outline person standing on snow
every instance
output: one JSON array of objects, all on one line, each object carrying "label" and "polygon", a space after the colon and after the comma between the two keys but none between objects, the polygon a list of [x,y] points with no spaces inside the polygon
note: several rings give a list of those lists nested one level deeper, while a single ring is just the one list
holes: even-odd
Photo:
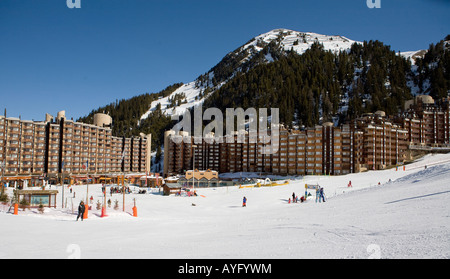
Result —
[{"label": "person standing on snow", "polygon": [[244,196],[243,199],[243,203],[242,207],[246,207],[247,198]]},{"label": "person standing on snow", "polygon": [[293,192],[292,197],[293,204],[294,203],[296,203],[296,199],[295,192]]},{"label": "person standing on snow", "polygon": [[320,186],[317,190],[316,188],[316,203],[319,201],[320,204],[320,188],[321,190]]},{"label": "person standing on snow", "polygon": [[324,191],[323,193],[323,188],[324,187],[320,188],[320,194],[319,201],[320,203],[320,198],[322,198],[322,201],[325,202]]},{"label": "person standing on snow", "polygon": [[81,201],[79,206],[78,209],[78,215],[76,220],[77,222],[80,217],[81,217],[82,222],[83,221],[83,217],[85,210],[85,206],[83,201]]}]

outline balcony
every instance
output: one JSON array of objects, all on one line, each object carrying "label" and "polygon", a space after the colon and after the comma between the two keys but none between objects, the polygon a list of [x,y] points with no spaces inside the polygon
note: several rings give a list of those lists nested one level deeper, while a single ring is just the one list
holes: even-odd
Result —
[{"label": "balcony", "polygon": [[19,144],[17,143],[8,143],[7,142],[6,147],[13,148],[19,148]]}]

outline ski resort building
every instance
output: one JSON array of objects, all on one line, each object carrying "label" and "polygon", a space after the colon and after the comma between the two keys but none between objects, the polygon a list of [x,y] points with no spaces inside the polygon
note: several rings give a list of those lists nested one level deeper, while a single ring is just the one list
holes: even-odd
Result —
[{"label": "ski resort building", "polygon": [[191,169],[194,162],[196,168],[217,170],[221,172],[255,172],[288,175],[323,174],[337,175],[357,172],[367,169],[382,169],[392,165],[403,164],[407,147],[406,138],[406,131],[389,123],[381,124],[372,121],[363,123],[359,123],[360,127],[355,128],[348,124],[341,127],[334,127],[332,123],[327,123],[310,128],[303,131],[282,129],[279,136],[278,151],[273,154],[262,154],[259,149],[264,145],[260,142],[251,143],[246,133],[244,142],[239,143],[236,136],[232,143],[227,143],[224,138],[222,143],[209,143],[203,139],[202,144],[196,144],[192,151],[192,138],[187,144],[185,140],[176,144],[172,139],[176,133],[172,131],[166,132],[165,143],[165,154],[164,175],[170,175],[182,173],[186,170]]},{"label": "ski resort building", "polygon": [[150,157],[151,135],[132,138],[124,138],[112,136],[111,124],[112,120],[110,116],[103,114],[95,114],[93,125],[66,119],[64,111],[61,111],[55,119],[47,113],[45,121],[37,122],[8,117],[0,116],[0,156],[1,172],[3,180],[36,185],[42,183],[43,177],[52,180],[59,181],[60,177],[81,177],[106,175],[120,173],[143,173],[150,172]]},{"label": "ski resort building", "polygon": [[[364,115],[350,123],[336,127],[330,122],[303,130],[294,130],[280,129],[278,142],[274,142],[278,150],[272,154],[263,154],[259,152],[263,146],[262,142],[251,143],[247,131],[243,142],[238,141],[237,133],[227,136],[234,138],[230,143],[225,136],[221,143],[201,139],[201,143],[193,144],[193,138],[185,132],[176,135],[174,131],[166,131],[165,138],[164,175],[181,174],[192,168],[194,162],[197,169],[207,169],[216,170],[221,173],[228,172],[255,172],[288,175],[323,174],[337,175],[358,172],[366,170],[376,170],[404,164],[410,155],[409,151],[417,149],[428,151],[434,149],[450,150],[450,107],[448,98],[441,100],[437,103],[429,96],[420,96],[413,100],[406,102],[409,107],[402,116],[392,117],[388,116],[382,111]],[[182,141],[173,142],[173,137],[182,137]]]},{"label": "ski resort building", "polygon": [[359,162],[362,168],[371,170],[384,169],[388,167],[403,164],[407,158],[406,153],[408,146],[408,131],[398,125],[393,123],[390,119],[386,118],[385,113],[381,111],[378,111],[374,114],[370,114],[362,117],[356,120],[356,129],[362,131],[362,137],[363,139],[362,148],[359,149],[360,153],[358,157]]},{"label": "ski resort building", "polygon": [[403,125],[408,131],[408,139],[412,146],[427,146],[438,147],[450,145],[450,103],[448,98],[441,100],[436,104],[432,97],[425,95],[419,95],[416,98],[405,103],[405,112],[400,120],[403,121]]}]

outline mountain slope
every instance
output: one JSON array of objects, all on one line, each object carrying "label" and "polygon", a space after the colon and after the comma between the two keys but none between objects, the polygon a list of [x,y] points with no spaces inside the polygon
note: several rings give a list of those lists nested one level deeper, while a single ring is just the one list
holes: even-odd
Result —
[{"label": "mountain slope", "polygon": [[205,102],[205,107],[215,107],[222,109],[239,106],[246,108],[276,107],[280,109],[280,121],[288,126],[310,126],[327,121],[341,123],[364,113],[382,110],[389,114],[396,113],[406,100],[411,98],[410,90],[407,86],[406,76],[410,74],[410,64],[405,60],[380,42],[372,41],[361,44],[353,44],[349,50],[337,52],[328,51],[319,43],[315,43],[301,55],[294,52],[290,52],[271,63],[254,67],[244,74],[238,74],[209,97]]},{"label": "mountain slope", "polygon": [[[151,112],[160,104],[163,112],[167,115],[180,115],[187,109],[203,103],[206,98],[213,92],[217,90],[238,73],[244,73],[258,65],[270,63],[277,60],[288,52],[293,51],[300,55],[310,48],[316,43],[322,44],[325,51],[330,51],[337,54],[341,51],[348,51],[354,43],[362,44],[346,38],[342,36],[330,36],[313,33],[307,33],[284,29],[276,29],[258,36],[252,39],[248,42],[234,51],[226,55],[219,63],[206,73],[200,76],[194,81],[184,85],[174,91],[171,95],[152,102],[149,110],[140,117],[145,120]],[[172,106],[171,102],[175,98],[181,99],[180,106]]]},{"label": "mountain slope", "polygon": [[[435,45],[431,44],[429,50],[402,53],[394,51],[380,41],[356,42],[341,36],[329,36],[312,33],[305,33],[282,29],[278,29],[258,36],[224,57],[216,66],[193,82],[179,88],[169,97],[152,103],[150,112],[159,104],[166,115],[179,114],[200,104],[204,104],[204,108],[215,107],[223,110],[228,107],[258,108],[263,107],[280,107],[281,121],[288,126],[309,126],[328,121],[332,121],[338,124],[356,117],[364,113],[382,110],[389,114],[396,114],[403,110],[404,102],[418,94],[429,94],[436,99],[445,97],[450,87],[450,68],[448,42],[442,41]],[[180,99],[180,106],[166,106],[170,99]]]}]

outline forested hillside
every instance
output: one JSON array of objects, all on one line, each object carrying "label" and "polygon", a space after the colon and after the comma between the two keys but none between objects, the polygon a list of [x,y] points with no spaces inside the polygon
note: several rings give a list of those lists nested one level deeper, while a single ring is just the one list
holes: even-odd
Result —
[{"label": "forested hillside", "polygon": [[431,44],[426,54],[421,58],[416,59],[416,63],[417,69],[415,77],[415,82],[419,85],[420,90],[425,91],[435,99],[439,99],[447,96],[450,89],[450,34],[444,39],[446,40],[441,41],[435,45]]},{"label": "forested hillside", "polygon": [[312,126],[322,121],[331,121],[333,117],[339,117],[341,121],[353,118],[365,112],[372,112],[378,110],[383,110],[387,113],[396,113],[406,100],[411,98],[411,93],[406,83],[407,76],[411,75],[411,64],[388,47],[377,41],[370,41],[363,44],[354,44],[349,52],[332,53],[323,49],[322,45],[316,43],[302,55],[290,51],[273,63],[265,64],[260,64],[247,72],[238,74],[205,101],[204,107],[217,107],[223,109],[229,107],[276,107],[280,108],[280,121],[289,126],[296,125]]},{"label": "forested hillside", "polygon": [[151,103],[159,98],[165,97],[169,95],[175,90],[183,84],[181,83],[176,83],[157,93],[150,94],[150,93],[143,94],[129,99],[116,100],[116,102],[94,110],[88,115],[77,120],[77,121],[87,123],[93,123],[93,117],[95,113],[105,113],[110,115],[113,120],[112,132],[114,136],[123,137],[139,136],[140,133],[148,134],[152,133],[152,149],[157,147],[162,141],[162,137],[156,136],[169,127],[171,122],[171,118],[162,114],[160,108],[153,111],[148,118],[141,121],[140,120],[141,115],[147,111]]}]

